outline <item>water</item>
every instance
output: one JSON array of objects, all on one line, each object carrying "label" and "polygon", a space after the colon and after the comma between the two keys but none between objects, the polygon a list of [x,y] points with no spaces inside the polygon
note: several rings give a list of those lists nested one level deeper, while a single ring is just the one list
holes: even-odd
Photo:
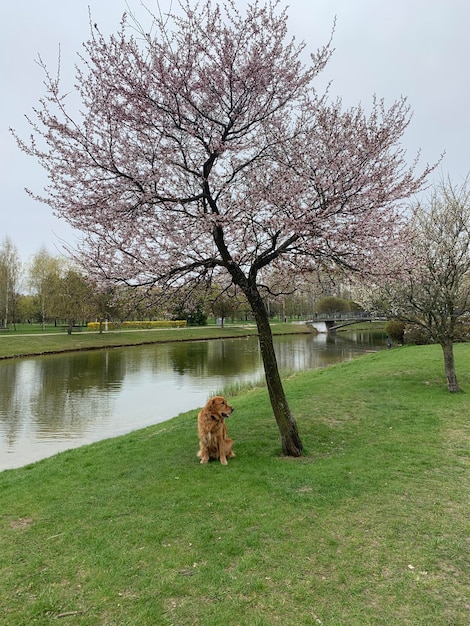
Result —
[{"label": "water", "polygon": [[[210,395],[228,385],[263,379],[263,368],[256,338],[175,343],[64,354],[0,361],[0,470],[22,466],[64,450],[122,434],[164,421],[180,413],[202,406]],[[347,336],[299,335],[275,337],[275,348],[281,371],[295,371],[322,367],[352,358],[362,352],[385,347],[383,337],[366,333],[351,333]]]}]

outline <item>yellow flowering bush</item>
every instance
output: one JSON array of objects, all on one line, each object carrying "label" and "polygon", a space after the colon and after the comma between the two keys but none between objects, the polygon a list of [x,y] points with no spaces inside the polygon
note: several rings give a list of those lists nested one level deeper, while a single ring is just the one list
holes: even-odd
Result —
[{"label": "yellow flowering bush", "polygon": [[[186,320],[162,320],[158,321],[136,321],[114,322],[107,322],[107,330],[135,330],[148,329],[171,328],[185,328],[187,324]],[[88,322],[87,325],[88,330],[99,330],[100,326],[100,322]],[[106,324],[104,321],[103,326]]]}]

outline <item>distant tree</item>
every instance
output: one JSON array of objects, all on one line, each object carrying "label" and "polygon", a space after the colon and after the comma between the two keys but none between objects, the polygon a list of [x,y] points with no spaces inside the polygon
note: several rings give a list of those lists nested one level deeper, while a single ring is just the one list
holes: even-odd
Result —
[{"label": "distant tree", "polygon": [[5,329],[8,326],[9,320],[14,318],[15,307],[19,285],[19,281],[21,270],[21,266],[18,251],[9,237],[5,237],[0,248],[0,307],[2,324]]},{"label": "distant tree", "polygon": [[31,121],[34,139],[30,144],[18,139],[21,149],[37,158],[48,174],[49,184],[42,199],[85,236],[77,253],[86,268],[112,281],[138,286],[159,284],[166,292],[195,280],[228,277],[246,296],[256,321],[269,396],[280,432],[283,454],[299,456],[303,446],[282,385],[275,355],[269,317],[261,289],[269,268],[289,268],[298,272],[337,265],[356,271],[376,269],[393,246],[400,221],[398,203],[420,190],[431,167],[415,176],[416,161],[408,165],[400,141],[410,121],[410,109],[403,98],[387,109],[382,101],[374,100],[369,115],[359,106],[347,110],[317,93],[313,83],[332,55],[329,43],[311,55],[307,66],[303,62],[304,46],[288,39],[287,14],[278,1],[249,3],[244,13],[237,8],[237,0],[189,2],[181,2],[181,15],[154,16],[150,29],[123,18],[119,34],[106,38],[93,26],[76,78],[76,91],[81,100],[80,113],[74,116],[59,80],[44,68],[47,92]]},{"label": "distant tree", "polygon": [[189,326],[205,326],[207,323],[207,315],[205,311],[205,303],[202,298],[195,301],[182,300],[172,311],[172,318],[176,320],[185,320]]},{"label": "distant tree", "polygon": [[57,313],[57,309],[59,302],[61,270],[62,272],[61,262],[59,258],[51,256],[43,246],[37,254],[33,256],[29,269],[29,284],[32,291],[37,297],[39,306],[42,328],[44,331],[47,318],[55,317]]},{"label": "distant tree", "polygon": [[280,271],[274,272],[270,272],[269,276],[260,287],[260,291],[265,301],[270,318],[278,317],[284,319],[288,317],[307,318],[311,316],[313,299],[313,293],[317,285],[316,274],[292,271],[288,271],[284,266]]},{"label": "distant tree", "polygon": [[39,314],[37,306],[37,298],[30,294],[21,294],[18,298],[17,309],[18,319],[23,322],[27,322],[31,323],[35,320],[39,320]]},{"label": "distant tree", "polygon": [[225,320],[229,317],[234,316],[242,307],[242,300],[233,287],[231,288],[223,289],[215,284],[208,297],[210,309],[215,317],[219,319],[222,327],[224,326]]},{"label": "distant tree", "polygon": [[73,327],[78,320],[81,323],[90,318],[94,313],[96,305],[96,293],[94,289],[94,285],[81,273],[74,269],[69,268],[60,279],[60,316],[64,318],[68,321],[68,334],[72,334]]},{"label": "distant tree", "polygon": [[448,390],[452,392],[460,391],[456,374],[453,348],[459,321],[469,317],[470,309],[470,194],[467,181],[459,186],[448,181],[436,186],[426,202],[417,204],[414,208],[411,224],[414,234],[412,244],[407,250],[405,259],[400,257],[395,261],[410,269],[403,273],[399,281],[390,282],[385,289],[388,305],[394,317],[421,328],[430,339],[442,347]]},{"label": "distant tree", "polygon": [[326,296],[318,301],[315,308],[318,313],[327,313],[332,314],[336,312],[346,312],[351,310],[352,302],[343,298],[340,298],[336,296]]},{"label": "distant tree", "polygon": [[119,316],[119,299],[117,291],[119,291],[113,286],[108,284],[100,285],[89,281],[89,286],[91,294],[90,318],[93,317],[97,319],[99,323],[99,329],[100,335],[103,331],[103,326],[107,320],[113,319]]}]

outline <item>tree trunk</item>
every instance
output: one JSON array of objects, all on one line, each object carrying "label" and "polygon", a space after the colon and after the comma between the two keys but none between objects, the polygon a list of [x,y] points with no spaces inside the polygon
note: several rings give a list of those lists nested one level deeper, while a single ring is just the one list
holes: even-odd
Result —
[{"label": "tree trunk", "polygon": [[453,343],[451,340],[447,340],[441,343],[444,356],[445,371],[447,380],[448,392],[455,393],[460,391],[459,385],[456,377],[454,356],[453,347]]},{"label": "tree trunk", "polygon": [[264,368],[266,381],[271,404],[281,437],[282,450],[284,455],[297,457],[301,456],[303,446],[298,433],[296,422],[291,413],[283,387],[279,372],[267,310],[257,288],[253,288],[246,294],[249,301],[256,320],[259,337],[259,342]]}]

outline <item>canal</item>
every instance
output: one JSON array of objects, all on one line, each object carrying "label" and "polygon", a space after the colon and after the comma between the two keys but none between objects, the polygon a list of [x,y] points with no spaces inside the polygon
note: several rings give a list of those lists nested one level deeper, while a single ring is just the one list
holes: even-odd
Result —
[{"label": "canal", "polygon": [[[210,396],[228,385],[232,387],[263,379],[263,368],[256,337],[247,338],[161,344],[6,360],[0,362],[0,470],[19,467],[68,449],[122,434],[167,420],[182,412],[202,406]],[[275,337],[275,348],[281,371],[287,372],[319,368],[354,358],[365,351],[384,349],[384,335],[362,332],[333,335],[296,335]]]}]

